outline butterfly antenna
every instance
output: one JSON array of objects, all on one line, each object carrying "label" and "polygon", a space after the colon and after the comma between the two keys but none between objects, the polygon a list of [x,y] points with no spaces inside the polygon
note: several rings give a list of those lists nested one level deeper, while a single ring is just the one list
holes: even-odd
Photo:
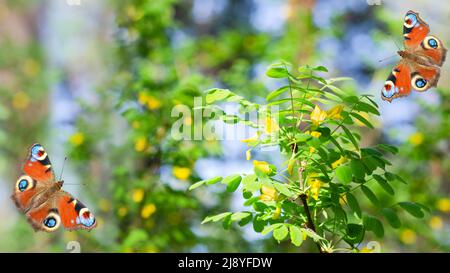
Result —
[{"label": "butterfly antenna", "polygon": [[387,60],[397,56],[398,55],[394,55],[378,60],[378,62],[383,62]]},{"label": "butterfly antenna", "polygon": [[401,51],[401,49],[399,45],[397,43],[392,37],[393,36],[389,36],[390,38],[393,42],[399,51]]},{"label": "butterfly antenna", "polygon": [[64,169],[66,161],[67,161],[67,157],[65,157],[64,160],[61,172],[60,176],[59,181],[61,181]]}]

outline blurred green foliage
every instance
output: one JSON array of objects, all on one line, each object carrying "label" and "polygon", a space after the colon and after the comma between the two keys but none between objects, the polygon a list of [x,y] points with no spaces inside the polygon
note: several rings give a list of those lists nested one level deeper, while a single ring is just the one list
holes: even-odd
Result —
[{"label": "blurred green foliage", "polygon": [[[345,240],[348,247],[366,251],[365,245],[371,240],[380,241],[383,251],[449,251],[448,224],[450,210],[449,187],[449,89],[438,89],[438,103],[419,102],[420,113],[412,126],[416,130],[402,142],[395,142],[393,137],[404,132],[387,132],[382,126],[383,115],[378,120],[371,115],[352,116],[353,121],[349,130],[338,132],[344,151],[327,151],[329,142],[318,142],[308,135],[307,153],[312,145],[318,155],[333,154],[320,164],[316,164],[314,172],[320,173],[320,187],[300,189],[285,183],[277,183],[278,189],[260,187],[250,195],[245,187],[259,180],[251,181],[252,175],[231,175],[223,180],[209,180],[209,184],[226,181],[227,187],[202,187],[194,192],[186,189],[205,183],[196,168],[198,160],[221,157],[223,153],[220,141],[176,141],[171,136],[171,126],[179,118],[169,115],[175,105],[193,106],[193,97],[211,98],[212,93],[206,94],[202,91],[212,87],[231,90],[245,102],[256,105],[270,94],[271,85],[257,73],[257,69],[281,59],[291,62],[293,68],[316,64],[330,58],[317,49],[318,39],[333,37],[345,44],[345,35],[355,19],[373,22],[378,26],[371,35],[375,43],[389,39],[386,34],[401,32],[401,19],[390,17],[387,8],[369,9],[359,17],[353,12],[338,13],[329,29],[319,29],[312,20],[315,1],[285,0],[283,35],[259,31],[251,23],[252,1],[229,0],[223,11],[205,23],[197,22],[192,15],[194,2],[177,0],[127,0],[111,3],[115,27],[112,45],[103,52],[110,66],[105,67],[105,73],[111,76],[108,82],[91,91],[95,99],[78,101],[81,108],[75,124],[76,130],[67,140],[65,147],[71,165],[86,186],[81,188],[85,202],[97,216],[100,225],[91,232],[67,232],[60,230],[54,234],[34,233],[21,214],[12,225],[0,227],[0,232],[5,234],[0,242],[0,251],[66,251],[67,241],[78,240],[84,252],[162,252],[185,251],[243,252],[254,251],[317,251],[313,240],[307,240],[298,248],[304,233],[310,237],[321,236],[322,250],[339,250]],[[54,128],[49,127],[50,81],[38,29],[42,8],[39,1],[8,1],[0,3],[0,98],[0,139],[1,149],[0,166],[7,189],[16,178],[27,147],[33,142],[51,140]],[[353,150],[355,145],[365,147],[377,147],[372,152],[379,164],[389,165],[389,172],[370,174],[364,169],[365,178],[370,177],[369,187],[355,190],[346,201],[335,196],[348,191],[351,187],[342,184],[363,174]],[[316,214],[318,233],[309,232],[302,206],[289,200],[289,192],[308,194],[308,203],[313,211],[328,212],[323,215]],[[236,195],[229,194],[241,184],[244,199],[256,201],[248,212],[207,217],[234,208]],[[264,224],[289,223],[281,226],[267,225],[264,234],[277,230],[273,235],[280,243],[268,236],[256,235],[230,222],[254,223],[257,217],[265,217]],[[296,81],[300,73],[286,77],[286,70],[274,65],[267,75],[274,77],[278,75]],[[369,77],[385,77],[388,72],[368,65],[363,72]],[[353,159],[334,169],[332,165],[339,153]],[[356,84],[344,82],[339,88],[358,96]],[[339,223],[336,237],[331,236],[327,225],[335,220]],[[298,162],[292,163],[287,148],[285,168],[300,168]],[[425,205],[430,211],[414,203],[405,203],[386,209],[386,205],[407,200]],[[220,225],[200,224],[205,219],[212,221],[224,220],[225,232]],[[342,113],[349,113],[356,102],[346,101]],[[301,219],[293,219],[289,209],[298,210]],[[285,128],[292,120],[282,119],[280,127]],[[328,103],[326,98],[316,97],[315,103]],[[397,173],[407,184],[394,182]],[[183,124],[190,125],[195,120],[186,117]],[[332,75],[339,75],[343,68],[336,67]],[[271,93],[273,98],[289,89]],[[304,111],[305,119],[315,108]],[[362,241],[361,230],[369,230]],[[257,166],[267,169],[261,159]],[[261,232],[262,223],[257,222],[257,231]],[[324,165],[328,179],[319,165]],[[281,143],[281,147],[288,148],[288,143]],[[271,175],[262,178],[280,179]],[[387,147],[378,143],[391,143]],[[277,200],[268,200],[276,195]]]}]

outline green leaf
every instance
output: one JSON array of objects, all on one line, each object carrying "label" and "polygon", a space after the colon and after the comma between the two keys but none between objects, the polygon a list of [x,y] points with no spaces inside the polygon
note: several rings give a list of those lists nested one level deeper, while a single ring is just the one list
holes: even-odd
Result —
[{"label": "green leaf", "polygon": [[284,195],[288,197],[290,197],[294,195],[295,194],[291,191],[289,189],[287,185],[288,184],[285,184],[276,182],[274,183],[273,184],[274,188],[279,192]]},{"label": "green leaf", "polygon": [[203,185],[203,183],[204,185],[206,181],[202,180],[204,181],[200,181],[193,184],[187,189],[190,191],[191,191]]},{"label": "green leaf", "polygon": [[363,221],[365,228],[370,231],[374,232],[374,233],[377,237],[382,238],[384,235],[384,230],[382,222],[376,218],[369,216],[364,216]]},{"label": "green leaf", "polygon": [[273,237],[279,242],[284,239],[285,239],[289,232],[287,226],[283,224],[283,225],[278,228],[276,228],[273,232]]},{"label": "green leaf", "polygon": [[271,232],[275,229],[280,227],[283,226],[283,223],[275,223],[277,224],[268,225],[270,226],[265,226],[263,230],[261,231],[261,235],[266,235]]},{"label": "green leaf", "polygon": [[249,212],[236,212],[231,215],[231,221],[239,221],[249,216],[251,216],[251,213]]},{"label": "green leaf", "polygon": [[275,78],[287,78],[289,74],[284,65],[276,64],[269,66],[269,67],[266,72],[266,74],[268,77]]},{"label": "green leaf", "polygon": [[229,212],[225,212],[220,214],[212,216],[208,216],[203,220],[201,224],[204,224],[210,222],[210,221],[215,222],[219,221],[226,217],[231,215],[233,213]]},{"label": "green leaf", "polygon": [[379,116],[380,114],[378,110],[373,106],[367,103],[360,101],[355,105],[354,109],[358,111],[361,111],[374,114]]},{"label": "green leaf", "polygon": [[209,185],[215,184],[219,182],[223,179],[221,176],[219,176],[206,180],[205,181],[206,184]]},{"label": "green leaf", "polygon": [[361,185],[361,189],[362,191],[368,199],[369,199],[371,203],[377,207],[379,206],[379,201],[375,194],[366,186],[365,185]]},{"label": "green leaf", "polygon": [[303,234],[300,228],[294,225],[290,225],[289,228],[290,237],[292,244],[293,244],[298,247],[302,244],[303,240]]},{"label": "green leaf", "polygon": [[239,186],[242,178],[241,175],[231,175],[223,179],[222,184],[226,184],[227,186],[227,191],[230,192],[234,192]]},{"label": "green leaf", "polygon": [[343,125],[341,126],[343,130],[356,149],[357,150],[359,150],[359,146],[356,140],[353,135],[349,130],[348,128],[347,128]]},{"label": "green leaf", "polygon": [[360,160],[353,160],[350,162],[350,166],[353,173],[353,176],[358,177],[356,178],[364,179],[365,175],[365,168],[363,164]]},{"label": "green leaf", "polygon": [[387,193],[391,195],[395,195],[394,189],[390,186],[388,182],[382,177],[380,175],[374,174],[373,177],[378,183]]},{"label": "green leaf", "polygon": [[289,90],[289,86],[284,86],[277,89],[278,90],[273,91],[267,95],[266,100],[267,101],[269,101],[285,92]]},{"label": "green leaf", "polygon": [[351,244],[356,244],[361,243],[364,237],[364,226],[357,224],[353,224],[351,223],[347,225],[345,238],[344,239]]},{"label": "green leaf", "polygon": [[314,67],[313,70],[323,72],[328,72],[328,69],[326,67],[322,66],[316,66],[318,67]]},{"label": "green leaf", "polygon": [[357,119],[362,123],[368,127],[372,129],[374,129],[374,126],[366,119],[362,116],[354,112],[351,112],[350,115],[351,115]]},{"label": "green leaf", "polygon": [[356,198],[349,192],[347,192],[346,195],[347,202],[349,206],[356,215],[361,219],[362,215],[360,207],[358,202]]},{"label": "green leaf", "polygon": [[391,153],[392,154],[397,154],[398,152],[398,148],[394,146],[385,144],[378,144],[377,147],[378,148]]},{"label": "green leaf", "polygon": [[254,174],[250,174],[248,175],[247,175],[242,179],[243,189],[247,191],[252,192],[260,190],[261,185],[257,180],[257,176]]},{"label": "green leaf", "polygon": [[352,170],[349,166],[345,165],[338,166],[335,170],[336,175],[339,180],[340,181],[344,184],[349,184],[352,180]]},{"label": "green leaf", "polygon": [[417,218],[423,218],[424,216],[424,214],[422,210],[421,211],[421,206],[420,206],[413,202],[398,202],[399,206],[409,213],[411,215]]},{"label": "green leaf", "polygon": [[401,226],[401,222],[396,213],[392,208],[384,208],[380,211],[387,220],[392,227],[397,229],[398,228]]},{"label": "green leaf", "polygon": [[215,88],[207,91],[206,99],[205,99],[207,104],[211,104],[217,101],[220,101],[225,99],[232,94],[228,89],[221,89]]}]

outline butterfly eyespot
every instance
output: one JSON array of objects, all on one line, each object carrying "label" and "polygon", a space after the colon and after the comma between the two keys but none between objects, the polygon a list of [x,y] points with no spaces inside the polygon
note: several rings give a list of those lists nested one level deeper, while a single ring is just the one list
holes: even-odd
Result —
[{"label": "butterfly eyespot", "polygon": [[26,175],[22,175],[21,178],[20,176],[16,182],[16,191],[21,192],[23,192],[30,189],[34,187],[35,184],[32,178]]},{"label": "butterfly eyespot", "polygon": [[418,20],[415,14],[407,14],[404,20],[404,26],[407,28],[412,28],[417,25]]},{"label": "butterfly eyespot", "polygon": [[422,76],[417,75],[415,76],[414,76],[411,82],[411,84],[414,88],[415,89],[419,91],[423,91],[427,89],[429,85],[428,81],[421,77]]},{"label": "butterfly eyespot", "polygon": [[40,144],[35,144],[31,149],[31,154],[33,159],[38,160],[43,160],[45,159],[47,155],[44,149]]},{"label": "butterfly eyespot", "polygon": [[395,84],[391,81],[386,81],[384,87],[382,91],[383,96],[387,98],[391,98],[397,91],[398,90],[395,86]]},{"label": "butterfly eyespot", "polygon": [[423,47],[426,49],[436,49],[440,47],[440,43],[438,39],[432,36],[429,36],[425,38],[423,42]]},{"label": "butterfly eyespot", "polygon": [[57,213],[53,212],[50,212],[47,217],[43,220],[42,225],[43,223],[43,228],[47,231],[52,231],[56,230],[59,226],[61,221],[60,217]]},{"label": "butterfly eyespot", "polygon": [[87,227],[91,227],[91,226],[95,225],[96,221],[94,216],[87,208],[83,208],[79,211],[79,215],[77,219],[77,223],[81,224]]}]

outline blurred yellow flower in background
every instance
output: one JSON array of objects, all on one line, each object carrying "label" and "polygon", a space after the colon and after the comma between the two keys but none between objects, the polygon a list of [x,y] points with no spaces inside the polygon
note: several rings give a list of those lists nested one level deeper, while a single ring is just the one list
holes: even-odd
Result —
[{"label": "blurred yellow flower in background", "polygon": [[279,130],[279,126],[275,120],[270,117],[266,117],[265,122],[265,129],[267,134],[271,134]]},{"label": "blurred yellow flower in background", "polygon": [[279,218],[281,214],[281,207],[277,206],[272,216],[272,220],[273,218],[274,220]]},{"label": "blurred yellow flower in background", "polygon": [[318,138],[321,136],[321,133],[317,131],[313,131],[309,134],[313,137]]},{"label": "blurred yellow flower in background", "polygon": [[83,144],[85,139],[84,134],[81,132],[77,132],[70,136],[69,141],[72,145],[77,146],[79,146]]},{"label": "blurred yellow flower in background", "polygon": [[312,198],[316,200],[318,200],[320,188],[321,188],[321,184],[322,184],[321,180],[315,177],[313,177],[308,179],[310,187],[310,193]]},{"label": "blurred yellow flower in background", "polygon": [[138,152],[143,152],[148,146],[148,142],[146,137],[140,136],[142,137],[138,137],[135,141],[135,150]]},{"label": "blurred yellow flower in background", "polygon": [[331,166],[332,166],[332,169],[336,169],[337,167],[341,165],[347,161],[346,157],[340,156],[340,158],[334,162],[333,162]]},{"label": "blurred yellow flower in background", "polygon": [[15,109],[19,109],[20,110],[24,109],[28,107],[30,102],[29,96],[24,92],[22,91],[18,91],[20,92],[15,93],[12,100],[12,104]]},{"label": "blurred yellow flower in background", "polygon": [[137,203],[139,203],[143,200],[144,194],[145,193],[143,189],[135,189],[134,191],[133,189],[132,196],[132,200]]},{"label": "blurred yellow flower in background", "polygon": [[156,210],[156,206],[154,204],[150,203],[151,204],[147,204],[142,208],[141,213],[141,217],[145,219],[149,218]]},{"label": "blurred yellow flower in background", "polygon": [[133,121],[132,123],[132,127],[135,129],[139,129],[140,127],[140,122],[138,121]]},{"label": "blurred yellow flower in background", "polygon": [[264,161],[253,160],[253,162],[254,168],[260,171],[265,174],[268,174],[272,172],[272,169],[270,167],[269,163],[268,163]]},{"label": "blurred yellow flower in background", "polygon": [[448,198],[442,198],[438,200],[436,204],[437,209],[441,211],[446,213],[450,212],[450,199]]},{"label": "blurred yellow flower in background", "polygon": [[402,242],[405,244],[413,244],[417,241],[417,237],[415,232],[413,230],[409,229],[404,229],[406,230],[401,231],[399,238],[401,242]]},{"label": "blurred yellow flower in background", "polygon": [[246,159],[248,162],[251,158],[251,151],[249,148],[246,152]]},{"label": "blurred yellow flower in background", "polygon": [[127,216],[125,215],[128,213],[128,209],[127,208],[122,206],[122,208],[121,206],[118,210],[118,215],[121,217]]},{"label": "blurred yellow flower in background", "polygon": [[177,179],[184,180],[188,179],[191,173],[191,169],[187,167],[175,166],[174,166],[172,171],[175,178],[176,177]]},{"label": "blurred yellow flower in background", "polygon": [[158,109],[162,106],[162,102],[158,99],[157,98],[152,96],[148,96],[147,106],[150,110],[154,110]]},{"label": "blurred yellow flower in background", "polygon": [[419,132],[417,132],[413,134],[409,137],[409,142],[414,146],[418,146],[423,143],[424,139],[424,135],[421,133]]},{"label": "blurred yellow flower in background", "polygon": [[27,58],[24,64],[23,69],[23,70],[26,75],[30,77],[36,76],[40,70],[40,66],[39,62],[34,59],[30,58],[28,60]]},{"label": "blurred yellow flower in background", "polygon": [[441,230],[443,227],[443,221],[441,217],[437,216],[432,216],[429,221],[429,224],[432,229],[437,230]]},{"label": "blurred yellow flower in background", "polygon": [[313,125],[317,126],[321,124],[326,118],[328,113],[320,109],[320,108],[317,104],[314,109],[311,113],[310,118],[312,122]]},{"label": "blurred yellow flower in background", "polygon": [[342,119],[341,113],[344,107],[343,105],[339,105],[335,106],[327,111],[327,116],[331,119],[336,119],[334,120],[341,119]]},{"label": "blurred yellow flower in background", "polygon": [[264,185],[261,188],[261,193],[260,200],[267,201],[274,201],[278,198],[278,194],[275,188]]}]

